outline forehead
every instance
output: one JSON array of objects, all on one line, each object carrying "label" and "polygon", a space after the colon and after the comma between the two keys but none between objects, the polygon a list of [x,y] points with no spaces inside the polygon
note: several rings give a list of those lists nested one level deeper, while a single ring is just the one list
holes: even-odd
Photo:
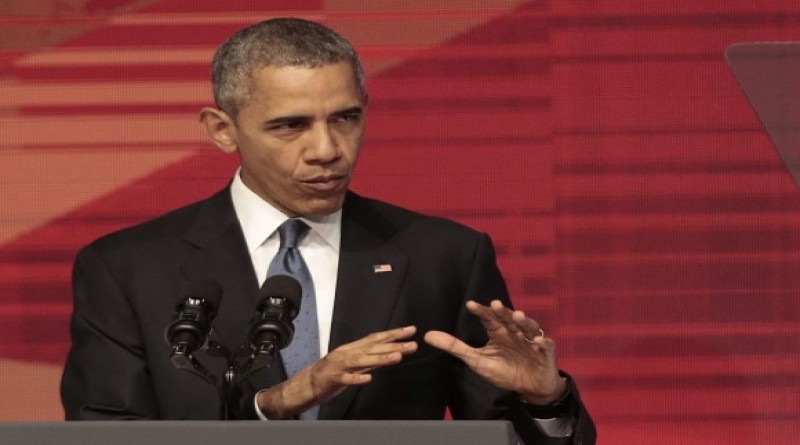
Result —
[{"label": "forehead", "polygon": [[361,99],[361,93],[350,62],[343,61],[316,67],[292,66],[266,66],[255,69],[250,77],[250,93],[244,101],[245,105],[258,103],[265,104],[271,104],[282,101],[313,101],[346,100]]}]

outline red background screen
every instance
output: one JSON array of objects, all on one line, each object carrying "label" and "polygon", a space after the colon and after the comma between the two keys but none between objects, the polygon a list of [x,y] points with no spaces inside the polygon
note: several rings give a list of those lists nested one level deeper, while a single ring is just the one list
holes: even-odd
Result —
[{"label": "red background screen", "polygon": [[197,121],[197,111],[211,102],[207,68],[215,47],[236,30],[267,17],[290,15],[321,21],[342,33],[358,47],[367,69],[370,99],[366,142],[354,190],[418,210],[455,219],[491,234],[516,305],[532,314],[559,343],[560,366],[572,372],[596,421],[601,444],[792,444],[800,440],[800,219],[800,195],[722,56],[727,45],[742,41],[800,40],[800,1],[693,0],[385,1],[105,0],[5,0],[0,7],[0,402],[0,420],[60,420],[57,386],[69,342],[70,270],[77,249],[98,236],[204,197],[226,185],[237,163],[211,147]]}]

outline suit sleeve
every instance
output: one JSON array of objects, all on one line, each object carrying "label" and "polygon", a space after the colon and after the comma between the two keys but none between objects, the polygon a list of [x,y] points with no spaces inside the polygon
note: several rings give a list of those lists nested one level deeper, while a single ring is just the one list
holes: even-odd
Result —
[{"label": "suit sleeve", "polygon": [[61,382],[61,396],[66,420],[151,419],[159,418],[153,386],[148,371],[141,337],[136,315],[126,296],[104,261],[91,244],[78,254],[73,271],[73,313],[70,327],[72,339],[72,346],[68,356]]},{"label": "suit sleeve", "polygon": [[[571,379],[570,413],[574,420],[573,435],[563,438],[554,438],[546,435],[536,420],[529,415],[515,394],[501,390],[489,384],[461,364],[456,364],[453,372],[459,386],[458,398],[451,403],[451,409],[454,419],[495,419],[504,418],[511,421],[519,437],[528,445],[593,444],[595,440],[595,429],[593,423],[581,401],[578,391]],[[497,266],[494,249],[488,236],[481,234],[469,270],[465,293],[465,301],[471,299],[486,305],[493,299],[498,299],[510,307],[511,303],[504,281]],[[488,339],[484,329],[477,319],[464,308],[460,314],[457,328],[458,336],[472,346],[482,346]]]}]

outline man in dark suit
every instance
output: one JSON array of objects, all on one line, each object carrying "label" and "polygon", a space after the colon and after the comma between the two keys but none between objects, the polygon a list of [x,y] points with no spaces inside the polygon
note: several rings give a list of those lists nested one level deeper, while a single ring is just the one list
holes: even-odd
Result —
[{"label": "man in dark suit", "polygon": [[[211,139],[223,152],[239,154],[241,165],[230,186],[208,199],[97,240],[79,252],[74,271],[73,345],[62,378],[62,397],[67,419],[220,419],[220,398],[206,382],[172,367],[163,333],[175,315],[175,297],[192,277],[210,278],[221,285],[224,296],[214,323],[214,336],[231,349],[244,344],[270,260],[278,250],[277,228],[287,219],[301,219],[310,229],[298,246],[312,277],[318,313],[320,360],[289,376],[280,357],[272,366],[251,374],[239,386],[233,418],[291,419],[318,406],[320,419],[441,419],[448,408],[455,419],[509,419],[527,444],[594,443],[594,427],[569,376],[557,370],[554,341],[546,337],[537,322],[511,306],[488,236],[447,220],[426,216],[350,193],[347,188],[362,144],[367,99],[360,62],[350,44],[336,33],[316,23],[295,19],[274,19],[243,29],[222,45],[215,56],[212,75],[217,108],[205,108],[200,115]],[[212,375],[222,376],[228,364],[205,349],[194,354]]]}]

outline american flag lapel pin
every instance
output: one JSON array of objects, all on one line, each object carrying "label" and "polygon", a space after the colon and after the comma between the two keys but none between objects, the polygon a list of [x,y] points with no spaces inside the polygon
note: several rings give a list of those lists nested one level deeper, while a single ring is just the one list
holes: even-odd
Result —
[{"label": "american flag lapel pin", "polygon": [[374,273],[378,274],[381,273],[385,273],[392,272],[392,268],[391,264],[378,264],[373,266],[374,270]]}]

